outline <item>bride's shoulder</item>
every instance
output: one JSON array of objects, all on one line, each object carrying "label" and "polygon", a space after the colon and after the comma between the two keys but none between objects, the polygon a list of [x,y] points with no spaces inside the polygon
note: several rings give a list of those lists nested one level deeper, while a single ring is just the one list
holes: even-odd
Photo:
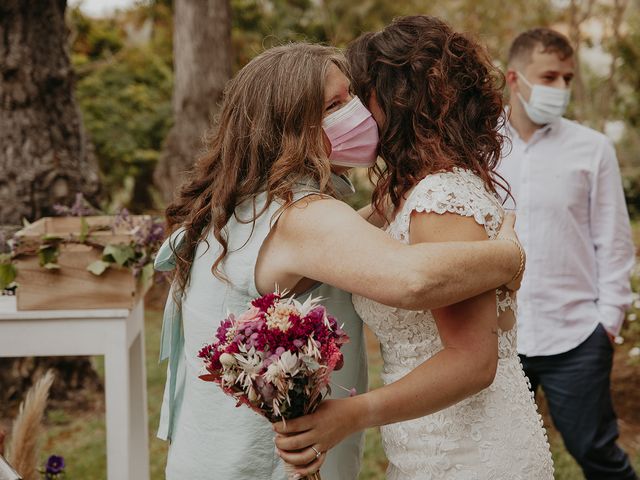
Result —
[{"label": "bride's shoulder", "polygon": [[494,196],[486,187],[484,180],[471,170],[455,167],[452,170],[436,172],[427,175],[420,180],[412,191],[409,200],[417,201],[434,200],[446,201],[450,203],[467,203],[473,198],[479,199],[484,199],[493,203]]},{"label": "bride's shoulder", "polygon": [[484,181],[475,173],[471,170],[459,167],[455,167],[451,170],[434,172],[426,175],[419,181],[416,187],[427,188],[435,187],[440,189],[453,188],[453,187],[464,188],[484,186]]},{"label": "bride's shoulder", "polygon": [[497,197],[488,190],[483,179],[469,169],[455,168],[450,171],[437,172],[427,175],[417,183],[407,199],[405,210],[408,214],[415,212],[454,213],[465,216],[473,216],[479,224],[492,223],[494,228],[498,226],[502,216],[502,207]]}]

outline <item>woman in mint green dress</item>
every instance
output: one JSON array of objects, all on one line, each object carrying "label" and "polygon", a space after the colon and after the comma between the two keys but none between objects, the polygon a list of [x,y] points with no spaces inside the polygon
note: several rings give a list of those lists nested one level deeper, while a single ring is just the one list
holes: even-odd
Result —
[{"label": "woman in mint green dress", "polygon": [[[247,479],[285,479],[286,473],[274,447],[273,430],[266,420],[246,408],[236,408],[233,400],[212,384],[198,380],[201,369],[196,352],[209,340],[226,313],[244,311],[251,299],[280,287],[298,295],[322,296],[328,311],[342,322],[352,341],[346,346],[344,368],[333,376],[334,383],[363,392],[367,386],[365,353],[361,322],[351,304],[350,293],[363,295],[385,304],[410,309],[428,309],[458,301],[511,282],[516,287],[520,280],[520,253],[510,220],[496,241],[408,245],[393,241],[341,200],[354,189],[343,175],[350,167],[373,165],[377,151],[377,129],[369,112],[352,96],[343,56],[333,48],[306,44],[292,44],[269,49],[245,66],[228,85],[219,118],[208,143],[206,155],[199,159],[176,199],[167,209],[167,221],[173,233],[159,252],[155,268],[175,271],[163,325],[161,359],[170,358],[158,437],[170,440],[166,471],[168,480]],[[324,480],[357,479],[362,448],[362,435],[356,433],[328,452],[319,452],[308,468],[311,472],[321,464]],[[347,395],[342,389],[334,387],[333,396]]]}]

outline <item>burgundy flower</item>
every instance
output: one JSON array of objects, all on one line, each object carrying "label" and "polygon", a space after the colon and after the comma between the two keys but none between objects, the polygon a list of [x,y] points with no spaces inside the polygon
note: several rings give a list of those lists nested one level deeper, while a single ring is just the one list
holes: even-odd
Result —
[{"label": "burgundy flower", "polygon": [[251,304],[258,309],[263,312],[267,312],[270,307],[275,303],[275,301],[280,299],[279,295],[274,293],[270,293],[252,301]]}]

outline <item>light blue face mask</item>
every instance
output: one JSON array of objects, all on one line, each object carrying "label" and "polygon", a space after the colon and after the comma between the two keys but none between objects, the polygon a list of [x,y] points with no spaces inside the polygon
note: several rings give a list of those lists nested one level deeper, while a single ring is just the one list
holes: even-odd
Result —
[{"label": "light blue face mask", "polygon": [[531,89],[531,93],[528,103],[519,92],[518,97],[531,121],[539,125],[544,125],[553,122],[564,115],[570,99],[570,90],[540,85],[532,85],[521,72],[516,72],[522,80]]}]

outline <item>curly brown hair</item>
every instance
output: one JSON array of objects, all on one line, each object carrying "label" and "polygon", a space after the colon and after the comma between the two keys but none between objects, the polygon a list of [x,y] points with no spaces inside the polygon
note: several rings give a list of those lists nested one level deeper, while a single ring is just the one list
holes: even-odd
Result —
[{"label": "curly brown hair", "polygon": [[508,186],[494,171],[500,157],[503,139],[499,129],[504,121],[502,89],[504,85],[504,76],[492,63],[487,52],[481,45],[465,35],[454,31],[443,20],[430,16],[407,16],[396,19],[379,33],[365,33],[349,45],[346,54],[349,63],[355,92],[367,104],[373,91],[385,118],[381,131],[380,155],[385,163],[384,167],[374,166],[371,172],[377,179],[371,202],[380,214],[384,214],[384,200],[387,195],[397,210],[407,191],[426,175],[441,171],[450,171],[456,167],[470,169],[483,179],[488,189],[495,193],[498,186],[508,192]]},{"label": "curly brown hair", "polygon": [[296,43],[271,48],[250,61],[228,84],[224,94],[220,115],[210,134],[206,152],[196,163],[180,190],[177,198],[166,210],[166,218],[170,232],[181,226],[185,228],[184,240],[174,252],[176,257],[175,277],[179,291],[184,291],[188,283],[191,266],[198,243],[205,240],[211,228],[222,249],[211,269],[218,278],[226,279],[219,266],[228,252],[228,236],[225,227],[240,203],[251,199],[261,192],[268,193],[263,210],[254,209],[253,221],[265,211],[274,200],[279,201],[282,210],[292,203],[295,184],[311,181],[318,183],[320,192],[333,193],[329,183],[330,165],[324,146],[321,124],[324,110],[325,77],[329,66],[333,63],[347,75],[347,64],[343,55],[335,48],[304,43]]}]

